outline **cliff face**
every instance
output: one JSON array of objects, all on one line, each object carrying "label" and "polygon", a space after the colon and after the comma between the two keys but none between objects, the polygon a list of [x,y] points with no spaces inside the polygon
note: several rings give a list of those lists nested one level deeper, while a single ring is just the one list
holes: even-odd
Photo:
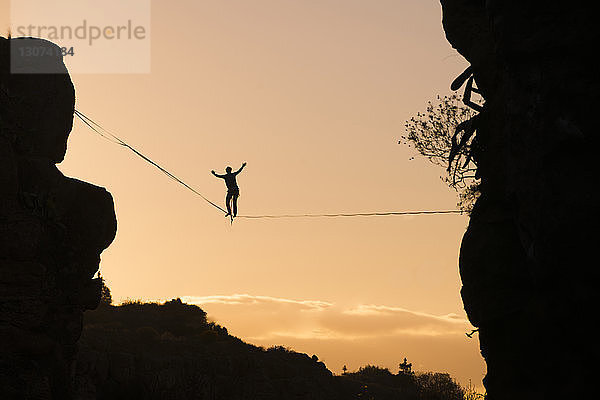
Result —
[{"label": "cliff face", "polygon": [[[0,398],[5,399],[71,399],[71,370],[76,351],[76,344],[81,334],[83,311],[97,307],[100,296],[100,281],[92,278],[98,269],[101,253],[112,241],[116,232],[116,220],[112,197],[105,189],[65,176],[55,166],[65,157],[68,136],[72,127],[75,98],[74,88],[57,46],[49,42],[36,39],[0,39]],[[25,57],[19,48],[36,47],[46,49],[43,56]],[[14,69],[23,73],[11,73],[11,62]],[[14,46],[11,61],[10,46]]]},{"label": "cliff face", "polygon": [[592,389],[599,349],[591,327],[597,318],[599,273],[596,248],[598,241],[598,196],[592,191],[598,176],[595,98],[599,86],[593,51],[597,46],[599,35],[591,3],[501,0],[442,0],[444,27],[448,41],[472,64],[475,80],[485,99],[476,134],[480,149],[477,155],[482,195],[477,202],[461,246],[460,265],[464,306],[472,323],[480,328],[480,346],[488,368],[485,382],[489,399],[518,399],[577,398]]}]

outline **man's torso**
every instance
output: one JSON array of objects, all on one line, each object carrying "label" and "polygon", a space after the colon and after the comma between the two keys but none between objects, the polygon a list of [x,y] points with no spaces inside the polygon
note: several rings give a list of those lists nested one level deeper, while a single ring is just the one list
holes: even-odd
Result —
[{"label": "man's torso", "polygon": [[231,173],[227,173],[224,178],[228,191],[233,192],[238,192],[239,188],[236,181],[236,175]]}]

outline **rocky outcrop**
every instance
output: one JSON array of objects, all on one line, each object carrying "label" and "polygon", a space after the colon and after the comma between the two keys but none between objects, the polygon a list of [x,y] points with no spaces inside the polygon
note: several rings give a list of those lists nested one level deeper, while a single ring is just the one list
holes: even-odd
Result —
[{"label": "rocky outcrop", "polygon": [[[71,399],[71,371],[78,341],[82,330],[83,310],[96,308],[100,298],[101,281],[93,278],[99,266],[100,254],[112,241],[116,232],[116,221],[112,197],[105,189],[65,176],[55,166],[64,159],[69,134],[72,128],[75,98],[74,88],[57,46],[49,42],[37,39],[0,39],[0,399]],[[32,47],[46,50],[29,57],[21,49]]]},{"label": "rocky outcrop", "polygon": [[477,126],[478,170],[482,180],[481,197],[477,202],[461,246],[460,270],[463,283],[462,294],[465,308],[472,323],[479,328],[481,350],[487,364],[487,375],[484,381],[490,399],[524,399],[581,398],[593,389],[599,347],[592,328],[597,318],[599,273],[596,248],[598,241],[597,225],[599,200],[593,189],[598,176],[595,98],[599,88],[597,72],[593,59],[599,36],[591,3],[501,0],[442,0],[444,27],[448,40],[471,63],[476,83],[486,101]]}]

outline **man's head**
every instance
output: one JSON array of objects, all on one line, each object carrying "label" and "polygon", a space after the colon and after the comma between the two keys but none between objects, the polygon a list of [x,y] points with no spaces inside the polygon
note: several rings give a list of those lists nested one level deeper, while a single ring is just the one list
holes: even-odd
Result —
[{"label": "man's head", "polygon": [[227,173],[231,173],[232,171],[232,167],[228,166],[227,166],[225,170],[226,170]]}]

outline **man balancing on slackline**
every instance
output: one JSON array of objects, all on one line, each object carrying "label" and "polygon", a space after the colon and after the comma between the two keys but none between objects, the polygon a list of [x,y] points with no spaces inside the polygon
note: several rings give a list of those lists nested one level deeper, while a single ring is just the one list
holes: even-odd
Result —
[{"label": "man balancing on slackline", "polygon": [[[237,200],[239,196],[239,188],[236,181],[236,177],[243,169],[246,165],[245,161],[240,168],[236,172],[232,172],[232,168],[230,166],[226,167],[226,174],[222,175],[218,174],[213,170],[210,172],[216,177],[224,179],[227,187],[226,204],[227,212],[226,216],[230,216],[231,220],[237,216]],[[233,203],[233,215],[232,210],[231,203]]]}]

